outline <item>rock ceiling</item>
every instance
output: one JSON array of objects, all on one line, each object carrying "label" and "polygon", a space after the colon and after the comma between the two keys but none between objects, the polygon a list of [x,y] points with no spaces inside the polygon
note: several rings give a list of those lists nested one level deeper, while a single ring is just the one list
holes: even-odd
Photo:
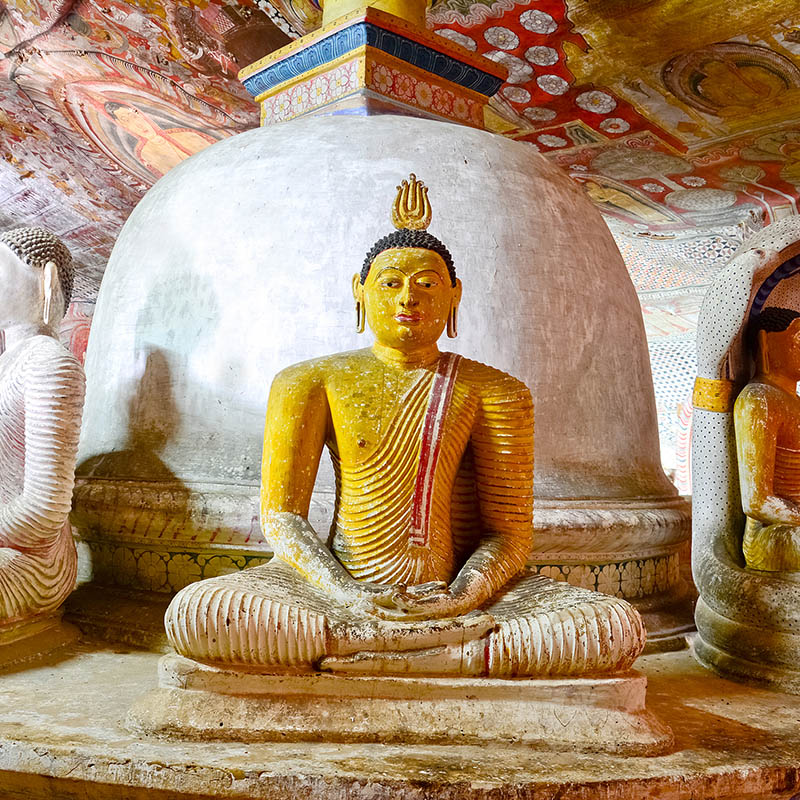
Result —
[{"label": "rock ceiling", "polygon": [[[495,129],[538,148],[580,182],[605,213],[653,236],[674,236],[675,232],[747,221],[756,225],[797,212],[800,168],[800,9],[795,0],[752,0],[746,3],[692,0],[439,0],[429,12],[429,25],[436,32],[509,67],[509,79],[493,103]],[[119,228],[146,189],[176,163],[214,141],[258,124],[257,110],[235,76],[239,68],[319,25],[319,10],[311,0],[201,0],[197,2],[97,0],[0,0],[0,230],[15,224],[42,224],[64,236],[82,266],[78,298],[91,299]]]}]

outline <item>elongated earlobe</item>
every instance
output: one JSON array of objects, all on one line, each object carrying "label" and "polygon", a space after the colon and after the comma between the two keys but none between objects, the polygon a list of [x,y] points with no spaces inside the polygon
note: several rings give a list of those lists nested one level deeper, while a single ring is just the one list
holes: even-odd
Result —
[{"label": "elongated earlobe", "polygon": [[758,357],[757,370],[763,374],[768,374],[770,370],[767,342],[767,334],[765,330],[760,330],[758,333]]},{"label": "elongated earlobe", "polygon": [[60,314],[63,310],[63,295],[61,289],[57,267],[54,262],[47,262],[44,267],[42,278],[43,301],[42,308],[42,320],[45,326],[51,328],[56,328],[60,320]]},{"label": "elongated earlobe", "polygon": [[366,315],[364,306],[362,300],[356,300],[356,331],[360,334],[365,331],[365,321]]},{"label": "elongated earlobe", "polygon": [[43,292],[44,296],[43,301],[43,322],[45,326],[50,326],[50,319],[52,307],[52,299],[53,292],[52,281],[48,273],[50,268],[56,267],[51,261],[45,267],[43,279]]},{"label": "elongated earlobe", "polygon": [[360,280],[360,273],[355,273],[352,279],[352,292],[355,300],[356,318],[356,329],[359,334],[364,332],[365,328],[366,313],[365,308],[363,286]]},{"label": "elongated earlobe", "polygon": [[454,303],[451,307],[447,320],[447,336],[450,338],[457,338],[457,324],[458,304]]}]

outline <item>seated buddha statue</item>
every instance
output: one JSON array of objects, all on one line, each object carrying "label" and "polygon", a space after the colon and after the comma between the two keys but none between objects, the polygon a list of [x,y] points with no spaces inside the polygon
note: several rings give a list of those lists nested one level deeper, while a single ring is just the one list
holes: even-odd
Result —
[{"label": "seated buddha statue", "polygon": [[[191,584],[176,595],[165,616],[168,638],[179,654],[204,663],[239,665],[268,672],[288,669],[375,673],[483,676],[558,676],[626,670],[642,650],[645,636],[640,616],[629,603],[537,575],[525,569],[532,538],[534,413],[530,392],[522,382],[494,368],[437,348],[442,333],[455,337],[462,289],[448,248],[426,230],[432,216],[426,188],[412,176],[399,187],[392,215],[396,230],[374,244],[353,284],[358,331],[370,328],[376,341],[369,348],[322,357],[288,367],[274,378],[268,401],[262,468],[261,521],[275,556],[268,564]],[[308,523],[309,506],[323,449],[328,448],[336,476],[336,506],[327,543]]]},{"label": "seated buddha statue", "polygon": [[734,408],[734,416],[742,505],[747,518],[742,546],[745,563],[750,568],[763,571],[800,572],[800,399],[797,395],[797,383],[800,378],[800,313],[785,308],[767,307],[750,323],[748,333],[756,364],[755,375],[738,396]]},{"label": "seated buddha statue", "polygon": [[35,623],[56,610],[75,586],[77,556],[68,517],[71,508],[74,475],[84,395],[83,367],[57,340],[57,330],[71,296],[72,262],[68,249],[57,237],[39,228],[17,228],[0,235],[0,327],[5,345],[0,351],[0,645],[13,639],[25,623]]}]

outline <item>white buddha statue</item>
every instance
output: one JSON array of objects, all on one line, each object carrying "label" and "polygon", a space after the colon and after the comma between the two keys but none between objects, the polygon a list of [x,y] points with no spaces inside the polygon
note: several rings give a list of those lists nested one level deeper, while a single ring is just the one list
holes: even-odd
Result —
[{"label": "white buddha statue", "polygon": [[85,381],[82,366],[58,341],[56,332],[70,299],[73,277],[72,259],[67,248],[56,236],[40,228],[18,228],[0,235],[0,327],[5,345],[0,351],[0,662],[5,648],[44,630],[75,585],[77,558],[68,518],[71,507],[75,465],[83,405]]}]

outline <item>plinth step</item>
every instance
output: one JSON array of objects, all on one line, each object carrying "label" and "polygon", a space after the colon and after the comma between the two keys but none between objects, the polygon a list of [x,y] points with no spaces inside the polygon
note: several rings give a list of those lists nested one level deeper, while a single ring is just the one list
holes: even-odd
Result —
[{"label": "plinth step", "polygon": [[160,687],[139,699],[128,713],[126,725],[133,733],[192,740],[365,742],[425,744],[471,744],[504,743],[556,751],[600,752],[627,755],[656,755],[672,745],[672,731],[645,708],[646,677],[634,672],[611,678],[539,679],[494,679],[343,675],[330,673],[270,674],[215,668],[169,654],[160,661]]}]

